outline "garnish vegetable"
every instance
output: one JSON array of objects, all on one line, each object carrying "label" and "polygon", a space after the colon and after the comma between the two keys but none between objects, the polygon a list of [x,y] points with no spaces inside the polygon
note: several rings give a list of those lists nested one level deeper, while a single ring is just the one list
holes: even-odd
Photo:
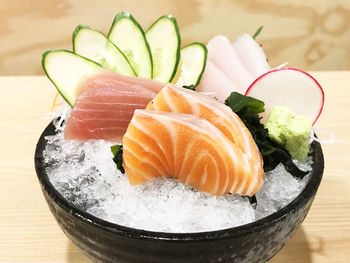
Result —
[{"label": "garnish vegetable", "polygon": [[262,30],[264,26],[262,26],[264,25],[260,26],[252,36],[253,39],[255,40],[257,36],[259,36],[262,31]]},{"label": "garnish vegetable", "polygon": [[100,32],[94,29],[92,29],[84,25],[80,25],[73,31],[73,51],[77,54],[87,58],[96,62],[100,64],[104,67],[112,70],[118,73],[128,76],[136,76],[136,75],[128,60],[121,50],[116,46],[105,36]]},{"label": "garnish vegetable", "polygon": [[177,80],[176,84],[180,86],[187,86],[191,85],[196,86],[198,85],[201,79],[203,73],[206,66],[207,56],[207,49],[205,45],[199,42],[195,42],[188,45],[182,48],[181,49],[181,63],[182,61],[181,69],[181,73],[178,80]]},{"label": "garnish vegetable", "polygon": [[188,86],[194,86],[198,85],[205,67],[207,50],[203,44],[196,42],[188,45],[180,49],[181,40],[178,26],[175,18],[170,15],[161,16],[145,33],[140,25],[129,12],[121,12],[116,15],[107,38],[103,33],[84,25],[77,26],[73,33],[73,52],[66,50],[48,50],[43,54],[42,65],[46,74],[69,105],[74,106],[75,101],[80,84],[87,78],[99,73],[103,67],[126,76],[134,76],[159,80],[163,83],[170,82]]},{"label": "garnish vegetable", "polygon": [[123,162],[123,157],[122,159],[123,153],[123,146],[121,145],[115,145],[111,146],[111,151],[113,155],[113,160],[116,164],[118,170],[120,170],[124,175],[125,171],[122,164]]},{"label": "garnish vegetable", "polygon": [[176,19],[170,15],[166,15],[157,19],[151,26],[147,31],[145,35],[147,40],[149,44],[152,55],[153,63],[153,73],[152,78],[165,83],[171,82],[175,75],[177,71],[178,66],[180,59],[180,49],[181,41],[180,34]]},{"label": "garnish vegetable", "polygon": [[324,93],[322,88],[318,82],[313,77],[307,73],[298,69],[288,68],[282,68],[269,71],[261,76],[252,83],[248,89],[245,95],[251,96],[265,102],[265,111],[262,115],[264,123],[268,114],[273,107],[278,106],[285,106],[297,114],[297,115],[310,116],[312,119],[314,125],[322,111],[324,102]]},{"label": "garnish vegetable", "polygon": [[76,94],[82,79],[86,76],[90,75],[94,75],[100,73],[103,69],[101,65],[91,60],[84,57],[78,55],[70,51],[66,50],[47,50],[42,56],[42,65],[47,76],[55,86],[57,90],[66,101],[69,105],[73,106],[77,96]]},{"label": "garnish vegetable", "polygon": [[193,85],[187,85],[189,86],[184,85],[183,88],[195,91],[196,89],[197,88]]},{"label": "garnish vegetable", "polygon": [[264,102],[261,101],[254,98],[242,95],[236,92],[234,92],[226,99],[225,104],[231,108],[241,119],[247,127],[251,133],[262,155],[264,162],[264,169],[266,172],[274,169],[279,163],[283,164],[286,170],[296,177],[301,178],[307,174],[307,172],[302,171],[295,165],[289,152],[280,145],[272,140],[268,135],[268,131],[260,121],[259,113],[264,112]]},{"label": "garnish vegetable", "polygon": [[127,12],[121,12],[116,15],[113,22],[107,37],[124,53],[136,73],[137,77],[152,78],[153,65],[152,60],[152,56],[150,48],[145,36],[145,34],[141,26],[131,14]]}]

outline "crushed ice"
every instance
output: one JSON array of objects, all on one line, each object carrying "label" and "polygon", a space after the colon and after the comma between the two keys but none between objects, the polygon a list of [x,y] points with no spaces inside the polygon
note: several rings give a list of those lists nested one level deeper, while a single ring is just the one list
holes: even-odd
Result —
[{"label": "crushed ice", "polygon": [[[74,141],[66,141],[63,137],[63,132],[59,132],[57,135],[45,137],[48,141],[44,154],[45,161],[48,165],[46,169],[52,184],[63,196],[77,207],[105,220],[125,226],[152,231],[171,232],[197,232],[217,230],[242,225],[264,217],[274,212],[288,204],[302,191],[308,180],[309,176],[305,176],[303,180],[296,179],[286,172],[282,164],[267,174],[263,188],[257,194],[257,205],[255,210],[251,205],[248,200],[237,195],[229,195],[218,197],[196,191],[189,186],[183,184],[174,179],[166,178],[158,178],[137,186],[131,186],[126,177],[117,170],[112,158],[110,148],[111,144],[101,140],[93,140],[85,143]],[[301,169],[310,170],[312,161],[310,156],[306,161],[296,163]]]}]

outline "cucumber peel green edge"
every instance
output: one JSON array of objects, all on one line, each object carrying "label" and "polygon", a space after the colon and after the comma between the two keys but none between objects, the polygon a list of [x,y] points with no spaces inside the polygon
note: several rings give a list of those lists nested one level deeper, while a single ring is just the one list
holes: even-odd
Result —
[{"label": "cucumber peel green edge", "polygon": [[[180,54],[181,38],[179,28],[176,20],[172,15],[168,14],[169,15],[164,15],[160,17],[147,29],[146,34],[153,26],[159,22],[159,20],[166,18],[166,19],[170,19],[174,26],[177,38],[178,43],[178,47],[176,53],[176,61],[173,72],[169,80],[168,79],[169,84],[175,76],[176,74],[177,68],[179,64],[180,58]],[[152,79],[153,77],[153,71],[152,73]]]},{"label": "cucumber peel green edge", "polygon": [[[109,37],[115,25],[119,20],[124,19],[130,19],[133,24],[139,29],[142,35],[146,48],[147,49],[151,64],[151,78],[153,75],[153,60],[151,50],[145,35],[145,33],[141,26],[133,16],[128,12],[122,11],[116,15],[114,19],[111,27],[107,35],[108,40],[109,38]],[[136,76],[138,75],[137,73]]]},{"label": "cucumber peel green edge", "polygon": [[47,70],[46,69],[45,63],[47,55],[51,54],[53,52],[64,52],[69,53],[75,56],[77,56],[92,63],[101,68],[102,68],[102,66],[94,61],[91,60],[77,54],[71,51],[63,49],[48,49],[42,54],[42,58],[41,61],[42,67],[46,75],[54,85],[56,88],[58,92],[67,103],[72,107],[73,107],[74,103],[73,103],[68,99],[66,97],[61,91],[60,89],[55,82],[50,76]]},{"label": "cucumber peel green edge", "polygon": [[[78,34],[80,30],[85,29],[93,29],[88,26],[81,24],[77,26],[76,27],[73,32],[72,35],[72,40],[73,50],[74,54],[76,52],[75,47],[75,39]],[[95,30],[96,31],[100,33],[99,31]]]},{"label": "cucumber peel green edge", "polygon": [[[80,24],[74,30],[72,35],[73,51],[74,53],[78,55],[76,52],[75,45],[75,40],[80,30],[85,29],[91,30],[96,32],[100,34],[104,37],[105,37],[108,43],[113,45],[122,55],[126,60],[130,66],[134,74],[134,76],[138,76],[137,75],[134,69],[130,63],[130,62],[123,52],[121,51],[117,45],[116,45],[107,37],[101,32],[86,25]],[[99,64],[99,63],[95,61],[95,62]]]},{"label": "cucumber peel green edge", "polygon": [[181,48],[181,50],[182,50],[190,46],[194,45],[198,45],[203,49],[204,53],[204,61],[201,72],[200,73],[197,79],[197,82],[193,85],[196,86],[199,84],[203,74],[206,66],[207,58],[208,51],[206,47],[203,43],[199,42],[195,42],[188,44]]}]

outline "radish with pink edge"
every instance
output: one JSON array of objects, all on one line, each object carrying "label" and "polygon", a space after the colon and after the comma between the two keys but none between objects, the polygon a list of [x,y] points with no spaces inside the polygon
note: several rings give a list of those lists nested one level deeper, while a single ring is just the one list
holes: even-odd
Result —
[{"label": "radish with pink edge", "polygon": [[283,106],[287,107],[298,115],[309,116],[313,119],[313,126],[322,112],[324,101],[324,92],[320,84],[310,75],[302,70],[291,68],[281,68],[272,70],[262,75],[253,82],[246,91],[245,95],[253,97],[263,101],[265,104],[265,111],[262,115],[262,121],[265,122],[270,110],[276,106]]}]

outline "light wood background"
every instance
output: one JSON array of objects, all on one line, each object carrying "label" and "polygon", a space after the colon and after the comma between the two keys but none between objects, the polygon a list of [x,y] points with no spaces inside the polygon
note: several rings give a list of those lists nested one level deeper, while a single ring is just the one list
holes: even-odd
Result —
[{"label": "light wood background", "polygon": [[28,1],[24,0],[0,0],[0,75],[32,75],[43,74],[40,63],[41,55],[48,48],[64,48],[71,49],[71,33],[77,24],[86,24],[107,33],[115,14],[123,10],[131,12],[145,29],[160,15],[171,13],[177,18],[181,32],[183,45],[192,41],[201,41],[205,42],[217,34],[226,34],[232,41],[239,35],[246,32],[252,34],[260,25],[264,25],[264,30],[258,40],[262,44],[271,65],[276,66],[288,60],[290,65],[308,70],[350,70],[350,1],[344,0],[314,0],[310,1],[298,0],[196,0],[48,0]]}]

